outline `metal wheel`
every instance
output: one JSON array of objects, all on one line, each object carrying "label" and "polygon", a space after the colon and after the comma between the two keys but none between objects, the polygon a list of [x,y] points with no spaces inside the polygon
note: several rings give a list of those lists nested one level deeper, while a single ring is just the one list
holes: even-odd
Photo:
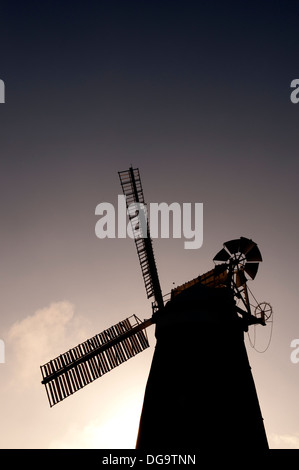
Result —
[{"label": "metal wheel", "polygon": [[255,309],[255,316],[258,318],[262,318],[265,322],[270,320],[269,319],[271,318],[273,311],[272,306],[267,302],[262,302],[258,304]]}]

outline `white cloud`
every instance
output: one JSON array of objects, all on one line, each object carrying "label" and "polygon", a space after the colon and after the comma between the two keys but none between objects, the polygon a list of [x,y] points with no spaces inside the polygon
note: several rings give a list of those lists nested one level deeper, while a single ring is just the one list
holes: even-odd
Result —
[{"label": "white cloud", "polygon": [[[49,407],[45,390],[41,383],[42,378],[40,370],[41,365],[79,343],[85,340],[89,335],[90,324],[85,318],[77,314],[73,305],[67,301],[52,303],[19,321],[12,324],[5,336],[5,364],[1,364],[0,387],[0,413],[1,417],[0,448],[38,448],[46,446],[57,434],[70,426],[71,418],[63,408],[55,415]],[[57,429],[57,416],[59,416],[59,425]],[[44,432],[39,431],[42,427]]]},{"label": "white cloud", "polygon": [[272,434],[269,438],[269,444],[270,448],[275,449],[299,449],[299,433],[294,433],[296,434],[285,434],[281,435],[277,434]]},{"label": "white cloud", "polygon": [[25,385],[31,383],[34,378],[35,381],[38,373],[40,376],[40,366],[49,360],[61,353],[86,339],[82,318],[74,314],[74,306],[68,301],[51,303],[49,306],[38,310],[33,314],[13,324],[10,328],[7,335],[8,357],[7,364],[11,372],[11,376],[12,380],[17,379],[19,384]]}]

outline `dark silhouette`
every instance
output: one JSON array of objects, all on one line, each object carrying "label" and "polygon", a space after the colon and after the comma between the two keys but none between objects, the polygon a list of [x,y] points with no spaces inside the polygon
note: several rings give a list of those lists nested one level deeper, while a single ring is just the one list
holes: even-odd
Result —
[{"label": "dark silhouette", "polygon": [[[254,280],[262,257],[256,243],[244,237],[226,242],[214,258],[216,265],[212,270],[172,290],[170,300],[165,304],[162,294],[148,226],[146,237],[136,236],[135,241],[148,298],[154,297],[152,317],[142,322],[134,315],[126,319],[43,365],[41,369],[50,405],[54,405],[149,346],[145,329],[154,323],[157,342],[145,393],[136,447],[142,450],[164,451],[169,450],[196,450],[203,451],[215,449],[231,452],[242,450],[268,450],[268,444],[255,387],[244,343],[244,333],[252,323],[265,325],[269,317],[260,304],[252,315],[246,276]],[[131,168],[119,173],[121,183],[128,207],[133,202],[145,204],[139,170]],[[137,215],[131,213],[129,218],[133,219]]]}]

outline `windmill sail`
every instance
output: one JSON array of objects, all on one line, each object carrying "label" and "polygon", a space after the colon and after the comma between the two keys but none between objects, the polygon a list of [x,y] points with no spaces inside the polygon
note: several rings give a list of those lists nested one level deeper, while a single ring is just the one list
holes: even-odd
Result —
[{"label": "windmill sail", "polygon": [[[150,235],[149,225],[147,221],[146,233],[141,236],[139,232],[136,236],[134,233],[134,238],[142,272],[147,295],[147,298],[154,297],[159,308],[163,308],[164,304],[155,260],[152,245],[152,241]],[[139,169],[134,169],[130,166],[129,170],[119,172],[119,175],[123,192],[126,197],[126,201],[127,207],[131,221],[134,219],[134,204],[145,204]]]},{"label": "windmill sail", "polygon": [[41,372],[43,377],[42,384],[45,385],[50,406],[53,406],[93,381],[147,348],[149,344],[146,333],[143,330],[152,324],[152,320],[146,320],[142,322],[134,315],[107,329],[50,361],[41,367]]}]

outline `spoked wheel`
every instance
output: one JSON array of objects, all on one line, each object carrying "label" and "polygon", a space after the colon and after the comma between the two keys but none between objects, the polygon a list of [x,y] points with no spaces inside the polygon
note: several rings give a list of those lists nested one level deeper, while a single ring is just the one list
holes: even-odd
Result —
[{"label": "spoked wheel", "polygon": [[267,302],[261,302],[256,306],[255,311],[254,313],[257,318],[261,318],[264,322],[269,322],[273,312],[272,306]]}]

